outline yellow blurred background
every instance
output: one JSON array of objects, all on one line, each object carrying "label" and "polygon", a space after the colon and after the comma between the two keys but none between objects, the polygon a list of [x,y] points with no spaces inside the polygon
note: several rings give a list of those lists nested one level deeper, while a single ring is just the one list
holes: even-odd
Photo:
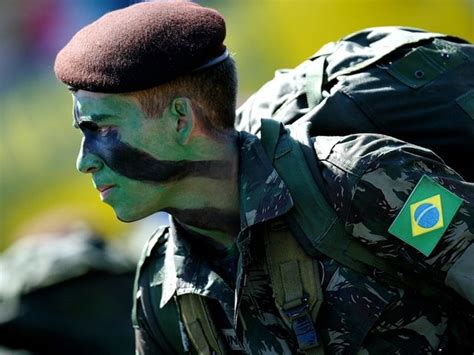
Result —
[{"label": "yellow blurred background", "polygon": [[[17,236],[25,233],[26,223],[52,211],[54,218],[67,220],[67,215],[75,215],[85,218],[97,229],[110,238],[125,234],[127,225],[117,221],[112,210],[100,202],[98,194],[93,188],[89,177],[75,171],[75,160],[81,137],[80,132],[72,128],[71,99],[67,90],[55,80],[52,70],[54,55],[73,33],[105,11],[130,4],[137,1],[81,1],[82,13],[78,9],[78,2],[53,0],[5,0],[0,6],[0,51],[2,59],[0,65],[0,156],[0,250],[5,249]],[[284,67],[293,67],[315,52],[322,45],[365,27],[399,25],[422,28],[432,31],[447,33],[474,41],[474,0],[238,0],[230,1],[216,0],[199,2],[217,9],[226,17],[228,34],[226,44],[236,58],[240,77],[240,100],[244,99],[273,76],[274,70]],[[32,49],[43,42],[41,57]],[[45,32],[38,40],[38,28]]]}]

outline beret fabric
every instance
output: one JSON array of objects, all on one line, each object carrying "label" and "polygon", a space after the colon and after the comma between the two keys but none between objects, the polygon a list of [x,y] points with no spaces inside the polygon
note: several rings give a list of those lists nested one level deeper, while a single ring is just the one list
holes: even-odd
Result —
[{"label": "beret fabric", "polygon": [[70,41],[57,55],[54,67],[56,76],[66,84],[75,88],[89,91],[109,93],[122,93],[147,89],[167,82],[177,77],[226,59],[226,49],[223,43],[226,34],[225,21],[217,11],[186,1],[162,2],[156,1],[140,3],[118,10],[110,12],[77,32]]}]

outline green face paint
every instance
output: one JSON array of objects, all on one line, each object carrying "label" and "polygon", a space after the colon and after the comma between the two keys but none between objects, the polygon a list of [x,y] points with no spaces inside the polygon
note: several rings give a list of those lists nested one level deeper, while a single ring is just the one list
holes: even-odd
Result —
[{"label": "green face paint", "polygon": [[120,95],[89,93],[81,91],[75,94],[75,125],[82,130],[84,137],[77,164],[80,171],[92,173],[94,184],[101,194],[102,200],[112,206],[120,220],[132,221],[146,216],[159,210],[172,206],[170,192],[174,182],[190,176],[199,176],[215,179],[225,178],[230,171],[228,162],[221,160],[200,161],[192,160],[199,150],[208,149],[205,140],[197,141],[192,150],[179,144],[173,136],[176,132],[173,121],[164,117],[151,119],[145,118],[138,103],[128,96]]},{"label": "green face paint", "polygon": [[[162,185],[152,184],[126,176],[118,169],[113,169],[113,162],[120,161],[120,156],[117,152],[119,145],[125,142],[135,147],[147,139],[146,133],[156,132],[159,128],[160,120],[153,120],[153,122],[146,122],[138,105],[129,98],[118,95],[104,95],[79,92],[75,96],[74,104],[75,118],[75,125],[82,130],[84,136],[77,163],[78,170],[92,173],[94,185],[100,192],[102,200],[113,207],[119,219],[126,221],[132,221],[149,215],[166,205],[166,187]],[[132,158],[121,158],[121,164],[126,166],[126,161]],[[155,127],[145,127],[145,124],[155,123]],[[153,147],[156,151],[159,147]]]}]

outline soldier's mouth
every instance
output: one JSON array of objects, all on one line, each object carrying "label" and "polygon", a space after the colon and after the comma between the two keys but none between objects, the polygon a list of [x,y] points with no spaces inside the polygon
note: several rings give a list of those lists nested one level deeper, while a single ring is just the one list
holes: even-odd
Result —
[{"label": "soldier's mouth", "polygon": [[116,185],[104,185],[97,187],[97,189],[100,193],[102,201],[103,200],[109,195],[111,191],[115,186]]}]

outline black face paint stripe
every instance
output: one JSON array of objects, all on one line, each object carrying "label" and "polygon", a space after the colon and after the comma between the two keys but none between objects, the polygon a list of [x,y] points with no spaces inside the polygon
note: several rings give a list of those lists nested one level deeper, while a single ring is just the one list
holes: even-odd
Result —
[{"label": "black face paint stripe", "polygon": [[83,148],[83,154],[93,154],[101,158],[108,167],[120,174],[131,179],[154,183],[159,183],[175,181],[189,176],[198,177],[204,177],[214,179],[226,179],[231,177],[231,171],[232,165],[230,161],[218,160],[212,160],[192,161],[188,160],[174,161],[160,160],[156,159],[147,153],[120,141],[117,132],[112,132],[103,137],[86,129],[84,131],[85,140]]},{"label": "black face paint stripe", "polygon": [[230,176],[229,171],[231,167],[230,162],[217,160],[195,161],[184,160],[180,161],[175,161],[157,160],[146,153],[130,146],[124,143],[120,142],[116,150],[116,155],[111,159],[107,159],[107,164],[110,164],[110,168],[118,172],[127,177],[138,180],[153,182],[176,181],[188,176],[200,176],[215,179],[222,179]]}]

